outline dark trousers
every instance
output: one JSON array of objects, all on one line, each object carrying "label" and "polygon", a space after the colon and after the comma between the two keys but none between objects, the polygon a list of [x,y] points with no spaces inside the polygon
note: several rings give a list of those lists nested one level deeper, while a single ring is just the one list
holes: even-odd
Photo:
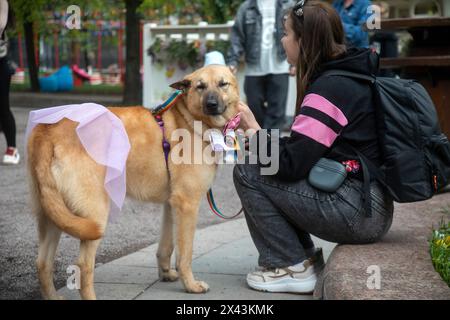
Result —
[{"label": "dark trousers", "polygon": [[234,184],[241,200],[250,234],[259,253],[258,262],[260,266],[271,268],[280,268],[294,265],[306,259],[306,250],[314,246],[310,234],[330,242],[350,244],[362,244],[376,242],[384,236],[391,226],[393,215],[393,202],[391,197],[375,182],[371,184],[372,216],[368,216],[363,207],[363,197],[364,193],[363,182],[352,178],[347,178],[339,189],[333,193],[323,192],[312,187],[305,179],[295,182],[283,182],[272,176],[262,176],[258,165],[240,164],[234,167]]},{"label": "dark trousers", "polygon": [[0,58],[0,125],[5,135],[8,147],[16,147],[16,127],[15,120],[12,113],[10,109],[9,100],[9,95],[11,78],[11,74],[7,62],[7,58]]},{"label": "dark trousers", "polygon": [[285,121],[286,105],[288,95],[289,79],[289,74],[270,74],[263,76],[245,76],[244,89],[247,99],[248,105],[254,114],[256,119],[262,128],[271,129],[277,128],[282,129]]}]

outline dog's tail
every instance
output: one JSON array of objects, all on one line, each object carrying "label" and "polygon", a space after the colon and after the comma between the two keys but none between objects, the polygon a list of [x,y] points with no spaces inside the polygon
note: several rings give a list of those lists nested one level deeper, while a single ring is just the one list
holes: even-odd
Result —
[{"label": "dog's tail", "polygon": [[72,213],[65,203],[61,193],[58,189],[53,175],[51,171],[51,167],[54,154],[54,147],[52,142],[46,137],[39,133],[35,132],[37,134],[31,136],[29,143],[28,154],[28,166],[30,175],[32,180],[30,184],[31,188],[36,190],[31,190],[34,199],[40,203],[34,204],[42,207],[42,212],[63,231],[81,240],[95,240],[101,238],[103,234],[102,228],[94,221],[90,219],[79,217]]}]

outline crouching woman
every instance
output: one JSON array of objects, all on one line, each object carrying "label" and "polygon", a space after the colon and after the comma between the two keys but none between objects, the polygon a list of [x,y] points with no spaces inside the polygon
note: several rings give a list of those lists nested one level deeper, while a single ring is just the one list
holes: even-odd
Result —
[{"label": "crouching woman", "polygon": [[[327,70],[343,70],[368,75],[376,74],[379,59],[371,50],[346,47],[342,23],[337,12],[327,3],[316,1],[300,2],[286,15],[284,36],[281,40],[290,64],[297,66],[297,112],[289,137],[279,139],[279,170],[274,176],[262,175],[260,165],[248,164],[236,165],[234,172],[234,183],[241,200],[252,239],[259,253],[259,269],[247,275],[247,283],[253,289],[272,292],[311,293],[314,288],[318,273],[323,266],[322,252],[314,247],[311,235],[334,243],[361,244],[376,242],[386,234],[392,224],[393,200],[377,181],[372,181],[365,189],[363,169],[355,153],[359,152],[376,166],[380,166],[380,153],[377,140],[375,116],[371,88],[367,83],[343,76],[326,75]],[[335,191],[329,192],[313,187],[308,181],[309,172],[321,157],[341,163],[348,172],[345,180]],[[241,129],[255,132],[250,141],[268,141],[267,150],[271,149],[271,139],[263,136],[271,133],[261,129],[249,107],[241,102]],[[366,207],[365,194],[370,198],[370,205]]]}]

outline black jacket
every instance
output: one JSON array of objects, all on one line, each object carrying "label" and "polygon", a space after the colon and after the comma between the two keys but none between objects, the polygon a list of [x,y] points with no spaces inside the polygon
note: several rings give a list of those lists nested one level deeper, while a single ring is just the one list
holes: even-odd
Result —
[{"label": "black jacket", "polygon": [[[347,152],[347,148],[342,145],[343,141],[357,149],[376,165],[380,164],[374,109],[374,104],[371,87],[365,82],[342,76],[320,76],[323,72],[333,69],[338,69],[370,75],[376,74],[378,67],[378,56],[369,49],[358,49],[352,48],[339,58],[323,65],[320,71],[313,79],[307,90],[300,112],[296,116],[291,131],[290,137],[280,138],[279,159],[279,172],[275,175],[282,180],[294,181],[306,178],[310,170],[321,157],[342,161],[349,160],[356,160],[357,158],[351,151]],[[358,179],[362,179],[362,172],[353,175]],[[257,140],[264,133],[260,131],[255,136]],[[270,139],[267,139],[268,143],[268,150],[270,150]]]}]

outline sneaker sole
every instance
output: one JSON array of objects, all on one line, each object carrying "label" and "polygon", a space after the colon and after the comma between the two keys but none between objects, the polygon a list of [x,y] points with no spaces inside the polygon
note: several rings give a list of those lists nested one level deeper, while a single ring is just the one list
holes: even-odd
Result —
[{"label": "sneaker sole", "polygon": [[247,279],[247,283],[250,288],[260,291],[270,292],[274,292],[281,293],[279,292],[292,293],[298,293],[309,294],[313,293],[317,280],[316,275],[313,275],[308,278],[300,280],[296,280],[291,278],[282,279],[274,281],[261,283],[257,282]]},{"label": "sneaker sole", "polygon": [[20,156],[17,161],[4,161],[4,159],[1,163],[1,165],[8,166],[12,166],[20,164],[20,159],[21,161]]},{"label": "sneaker sole", "polygon": [[16,163],[6,162],[1,162],[0,165],[5,166],[12,166],[20,164],[20,161]]}]

